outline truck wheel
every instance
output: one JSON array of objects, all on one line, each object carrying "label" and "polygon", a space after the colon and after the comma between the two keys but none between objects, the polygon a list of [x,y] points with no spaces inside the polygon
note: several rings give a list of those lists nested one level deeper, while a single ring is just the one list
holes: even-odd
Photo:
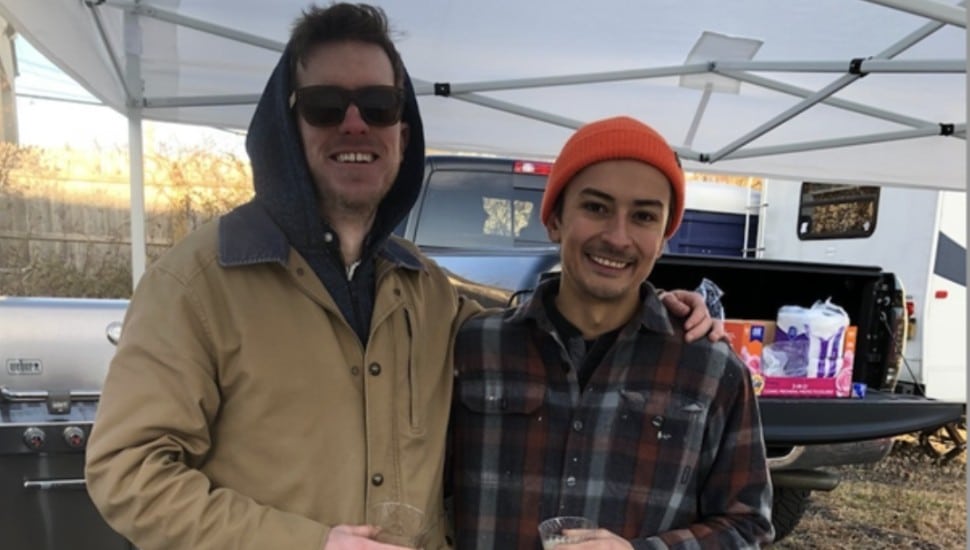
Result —
[{"label": "truck wheel", "polygon": [[784,487],[775,487],[773,494],[772,523],[775,530],[775,536],[774,541],[780,541],[792,532],[800,520],[807,507],[811,491],[809,490]]}]

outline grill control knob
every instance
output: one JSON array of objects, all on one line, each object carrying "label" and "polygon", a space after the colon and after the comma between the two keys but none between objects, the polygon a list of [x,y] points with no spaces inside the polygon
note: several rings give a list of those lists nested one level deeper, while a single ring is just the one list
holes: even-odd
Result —
[{"label": "grill control knob", "polygon": [[24,443],[30,448],[34,450],[39,450],[45,445],[45,432],[37,427],[29,427],[24,431],[23,438]]},{"label": "grill control knob", "polygon": [[72,448],[82,448],[85,443],[85,435],[82,429],[76,426],[70,426],[64,429],[63,434],[64,439],[68,446]]}]

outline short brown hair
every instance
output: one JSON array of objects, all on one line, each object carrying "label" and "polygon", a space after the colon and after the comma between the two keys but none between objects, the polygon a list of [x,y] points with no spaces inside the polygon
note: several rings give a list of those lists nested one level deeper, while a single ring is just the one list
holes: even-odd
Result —
[{"label": "short brown hair", "polygon": [[356,41],[378,45],[384,50],[390,60],[394,74],[394,81],[397,86],[403,86],[404,76],[404,67],[399,53],[390,37],[391,31],[387,16],[381,7],[366,4],[334,3],[324,9],[313,4],[295,21],[287,47],[291,53],[290,66],[291,82],[295,87],[298,63],[303,65],[311,49],[321,44],[350,41]]}]

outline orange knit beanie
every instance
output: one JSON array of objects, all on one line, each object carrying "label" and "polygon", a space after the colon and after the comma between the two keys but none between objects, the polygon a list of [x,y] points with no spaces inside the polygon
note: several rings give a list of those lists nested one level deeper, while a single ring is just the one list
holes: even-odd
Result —
[{"label": "orange knit beanie", "polygon": [[684,212],[684,176],[678,157],[662,136],[650,127],[630,117],[620,116],[588,123],[578,129],[567,141],[551,169],[544,193],[541,208],[541,220],[547,227],[558,198],[565,187],[574,176],[587,166],[606,160],[628,159],[639,160],[656,168],[665,175],[672,188],[672,205],[669,222],[665,237],[669,238],[679,227]]}]

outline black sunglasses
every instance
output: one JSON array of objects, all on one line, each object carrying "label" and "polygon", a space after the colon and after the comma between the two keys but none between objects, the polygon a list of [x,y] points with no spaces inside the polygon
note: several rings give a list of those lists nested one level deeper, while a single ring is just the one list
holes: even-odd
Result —
[{"label": "black sunglasses", "polygon": [[397,87],[379,85],[362,87],[353,90],[337,86],[323,85],[301,87],[291,94],[289,102],[291,108],[295,107],[308,124],[320,127],[339,125],[344,119],[348,106],[352,103],[357,106],[363,120],[372,126],[390,126],[400,121],[403,113],[404,99],[403,90]]}]

